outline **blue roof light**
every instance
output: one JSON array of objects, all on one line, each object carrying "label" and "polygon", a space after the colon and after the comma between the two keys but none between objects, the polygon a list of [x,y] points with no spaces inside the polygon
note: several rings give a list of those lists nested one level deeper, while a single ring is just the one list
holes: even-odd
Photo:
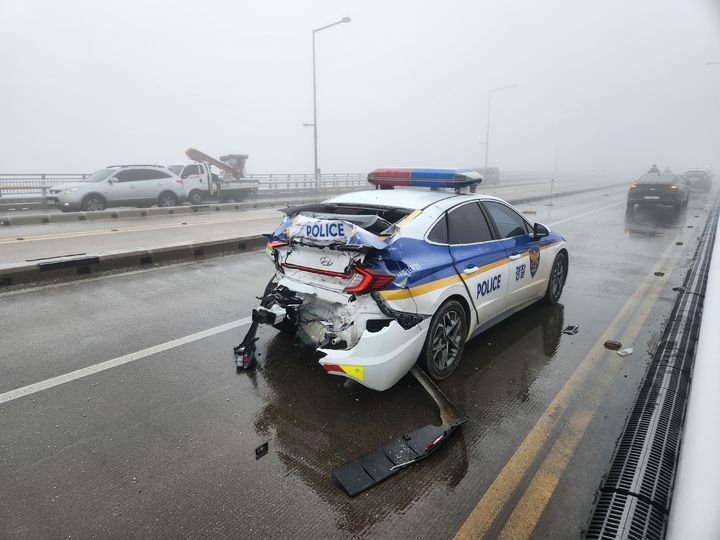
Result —
[{"label": "blue roof light", "polygon": [[372,184],[385,187],[406,186],[440,188],[458,188],[482,183],[482,176],[477,172],[470,169],[459,169],[405,168],[395,169],[377,169],[368,175],[368,181]]}]

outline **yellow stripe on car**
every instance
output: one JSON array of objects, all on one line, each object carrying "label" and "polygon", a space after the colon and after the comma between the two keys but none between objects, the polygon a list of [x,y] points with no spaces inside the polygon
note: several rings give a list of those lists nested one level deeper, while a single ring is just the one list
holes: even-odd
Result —
[{"label": "yellow stripe on car", "polygon": [[[461,280],[460,276],[456,274],[407,289],[402,289],[381,291],[382,297],[386,300],[398,300],[418,296],[460,282]],[[504,258],[479,268],[471,274],[467,274],[468,279],[472,277],[508,263],[510,259]],[[544,250],[558,245],[564,243],[563,240],[540,248]]]}]

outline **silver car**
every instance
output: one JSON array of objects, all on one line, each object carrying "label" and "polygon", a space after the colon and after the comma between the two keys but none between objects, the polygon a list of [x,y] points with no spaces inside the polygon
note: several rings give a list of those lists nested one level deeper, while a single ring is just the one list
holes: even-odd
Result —
[{"label": "silver car", "polygon": [[58,207],[61,211],[100,211],[112,206],[150,206],[154,204],[161,206],[174,206],[186,200],[186,192],[182,180],[174,173],[165,167],[157,165],[115,165],[97,171],[80,182],[58,185],[54,186],[48,190],[47,199],[48,204]]}]

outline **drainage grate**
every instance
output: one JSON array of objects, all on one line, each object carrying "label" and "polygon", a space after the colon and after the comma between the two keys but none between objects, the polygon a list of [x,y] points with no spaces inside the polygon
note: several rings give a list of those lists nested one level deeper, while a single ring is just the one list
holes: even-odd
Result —
[{"label": "drainage grate", "polygon": [[706,285],[718,216],[718,199],[699,241],[692,262],[654,355],[616,448],[609,472],[601,484],[595,507],[585,534],[586,539],[612,538],[643,539],[659,539],[664,537],[675,474],[692,368],[698,336]]}]

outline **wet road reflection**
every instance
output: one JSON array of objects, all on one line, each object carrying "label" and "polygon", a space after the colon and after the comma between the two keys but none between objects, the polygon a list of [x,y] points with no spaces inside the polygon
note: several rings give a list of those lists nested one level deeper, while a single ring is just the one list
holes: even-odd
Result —
[{"label": "wet road reflection", "polygon": [[651,207],[647,208],[637,208],[633,210],[627,210],[625,217],[625,234],[629,236],[669,238],[671,234],[670,231],[675,230],[684,223],[687,215],[687,210],[678,211],[671,207]]},{"label": "wet road reflection", "polygon": [[[290,337],[269,331],[257,375],[267,387],[264,405],[254,421],[254,427],[261,438],[271,440],[271,451],[276,452],[285,470],[283,474],[295,476],[316,493],[336,512],[337,527],[354,534],[365,532],[374,525],[402,513],[411,505],[435,489],[453,489],[468,472],[468,456],[480,439],[477,435],[490,429],[496,422],[498,409],[509,411],[532,398],[532,388],[537,377],[555,356],[561,341],[564,318],[562,305],[548,306],[537,305],[527,309],[470,342],[458,370],[442,384],[443,390],[472,420],[434,455],[354,499],[348,498],[334,482],[330,474],[332,468],[364,453],[403,433],[430,423],[440,424],[435,405],[411,376],[403,378],[391,392],[374,392],[354,383],[343,388],[343,379],[329,380],[309,351]],[[503,365],[503,370],[491,370],[495,364]]]},{"label": "wet road reflection", "polygon": [[[468,466],[467,454],[462,434],[452,439],[441,452],[445,455],[439,459],[429,458],[426,462],[436,461],[432,475],[423,475],[422,483],[413,478],[425,464],[413,467],[360,496],[350,500],[335,483],[330,473],[333,468],[376,447],[401,434],[430,423],[440,423],[434,404],[412,377],[406,377],[397,384],[393,392],[378,393],[354,383],[343,386],[344,378],[330,379],[316,362],[312,352],[289,337],[278,334],[272,336],[264,347],[266,352],[257,373],[268,386],[264,405],[254,422],[255,430],[264,438],[269,438],[285,470],[284,474],[298,477],[335,511],[337,527],[352,534],[361,533],[372,525],[404,510],[436,483],[452,488],[464,477]],[[354,502],[362,500],[362,506]]]}]

